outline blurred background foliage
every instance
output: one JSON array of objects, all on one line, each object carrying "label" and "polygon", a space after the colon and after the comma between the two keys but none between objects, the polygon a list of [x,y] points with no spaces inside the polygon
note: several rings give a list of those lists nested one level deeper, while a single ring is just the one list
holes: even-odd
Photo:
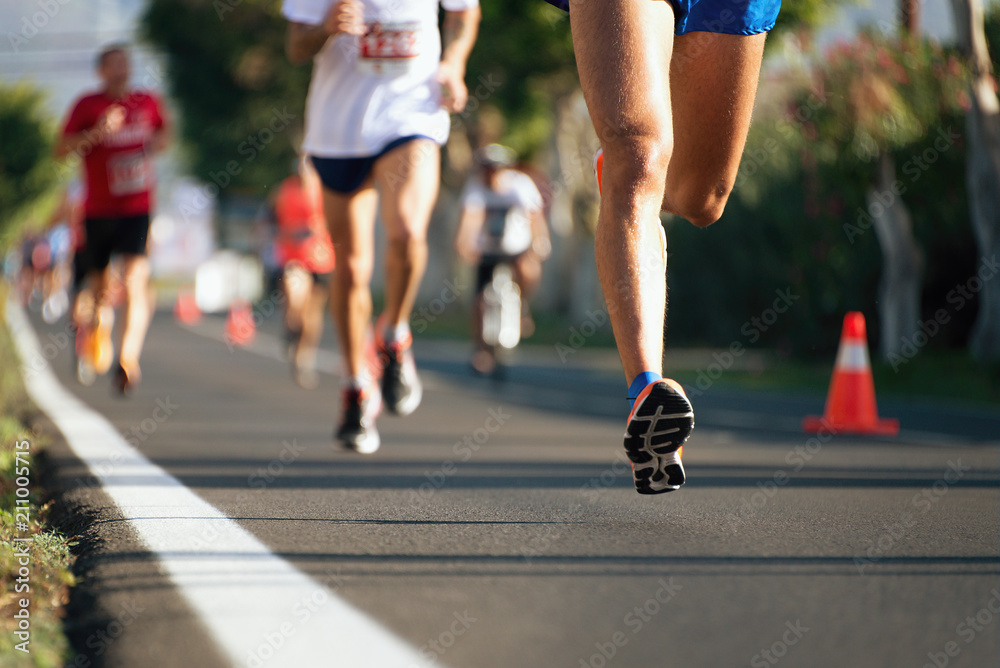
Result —
[{"label": "blurred background foliage", "polygon": [[[167,89],[181,111],[178,121],[183,154],[192,174],[209,184],[231,178],[230,193],[265,190],[289,174],[297,145],[301,142],[304,105],[310,69],[291,65],[284,53],[286,24],[280,13],[280,2],[273,0],[151,0],[141,22],[145,38],[165,54],[167,62]],[[286,114],[294,118],[273,136],[264,131],[275,117],[284,119]],[[239,168],[238,174],[226,173],[226,166],[234,160]]]},{"label": "blurred background foliage", "polygon": [[[966,76],[958,55],[926,40],[902,41],[897,34],[871,30],[835,47],[808,65],[774,71],[762,82],[759,102],[734,194],[720,223],[702,231],[681,221],[669,221],[671,308],[667,339],[673,344],[705,343],[727,347],[734,341],[771,346],[790,354],[829,357],[838,344],[843,313],[856,309],[868,314],[870,342],[878,341],[877,299],[881,262],[879,242],[869,219],[866,195],[874,183],[879,153],[893,151],[902,198],[912,215],[914,233],[926,259],[921,318],[929,320],[938,309],[948,308],[952,319],[930,343],[930,348],[965,347],[977,311],[972,303],[956,311],[946,301],[948,293],[975,273],[978,253],[969,218],[965,173]],[[789,290],[800,298],[792,309],[763,331],[747,319],[771,307],[777,290]],[[988,35],[1000,37],[1000,15],[994,11],[987,18]]]},{"label": "blurred background foliage", "polygon": [[0,182],[0,253],[17,240],[29,213],[53,188],[57,182],[58,173],[50,159],[53,137],[53,122],[44,112],[44,98],[38,89],[24,84],[12,85],[0,85]]},{"label": "blurred background foliage", "polygon": [[[882,25],[822,54],[811,46],[815,30],[826,22],[843,0],[787,1],[771,37],[753,124],[734,193],[722,221],[702,231],[680,220],[668,220],[670,302],[668,341],[671,345],[729,345],[734,342],[770,347],[795,355],[829,355],[836,347],[845,310],[869,313],[869,336],[878,339],[876,298],[882,262],[875,230],[848,231],[861,220],[880,151],[892,151],[926,266],[922,296],[925,319],[946,305],[947,293],[974,273],[978,256],[969,220],[965,179],[965,73],[957,54],[925,40],[901,42],[895,27]],[[150,0],[142,22],[144,35],[167,59],[167,88],[177,108],[181,153],[189,173],[209,184],[234,160],[240,168],[222,194],[263,196],[289,172],[301,131],[310,67],[293,67],[284,55],[286,24],[280,13],[280,0]],[[480,112],[487,107],[504,119],[499,136],[539,169],[550,172],[559,105],[579,90],[567,15],[539,0],[483,2],[483,25],[466,74],[471,93],[481,81],[499,83],[455,120],[457,129],[467,131],[471,146],[478,142]],[[0,136],[6,149],[0,161],[0,220],[9,227],[59,176],[48,161],[52,129],[40,111],[38,94],[24,87],[0,91]],[[977,310],[972,304],[957,312],[928,348],[963,348]],[[779,289],[799,297],[794,309],[771,325],[757,326],[750,321],[771,306]],[[249,148],[276,114],[293,116],[293,123],[273,135],[261,151]],[[1000,14],[994,9],[987,14],[986,31],[995,61],[1000,37]],[[587,225],[574,225],[572,234],[587,234]],[[941,138],[959,137],[942,149]]]}]

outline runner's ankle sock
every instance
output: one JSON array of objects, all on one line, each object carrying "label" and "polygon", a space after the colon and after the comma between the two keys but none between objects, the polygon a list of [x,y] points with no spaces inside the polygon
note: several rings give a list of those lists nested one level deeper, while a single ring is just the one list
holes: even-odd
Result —
[{"label": "runner's ankle sock", "polygon": [[394,326],[386,326],[384,332],[384,340],[386,343],[390,343],[407,340],[411,333],[409,325],[407,322],[403,322]]},{"label": "runner's ankle sock", "polygon": [[645,371],[636,376],[631,383],[628,389],[629,410],[631,411],[639,394],[647,385],[663,378],[659,373],[649,371]]},{"label": "runner's ankle sock", "polygon": [[370,380],[367,375],[360,375],[356,376],[352,376],[348,379],[347,386],[349,389],[356,390],[364,390],[369,384]]}]

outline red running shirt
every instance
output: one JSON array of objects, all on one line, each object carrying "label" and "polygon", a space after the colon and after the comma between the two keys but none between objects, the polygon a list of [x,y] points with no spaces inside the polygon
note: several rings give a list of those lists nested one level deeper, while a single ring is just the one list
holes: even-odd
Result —
[{"label": "red running shirt", "polygon": [[[73,107],[63,129],[64,136],[84,132],[87,141],[78,151],[83,159],[87,188],[87,195],[84,209],[86,217],[123,217],[150,213],[154,176],[152,156],[146,153],[146,145],[156,131],[166,126],[159,99],[148,92],[133,91],[120,100],[113,100],[101,93],[84,96]],[[106,112],[115,122],[110,132],[98,131],[97,124]]]},{"label": "red running shirt", "polygon": [[282,267],[295,260],[303,265],[307,271],[319,274],[331,272],[335,264],[334,249],[326,227],[321,205],[321,191],[310,193],[299,176],[294,175],[285,179],[279,187],[274,206],[278,227],[276,242],[277,259]]}]

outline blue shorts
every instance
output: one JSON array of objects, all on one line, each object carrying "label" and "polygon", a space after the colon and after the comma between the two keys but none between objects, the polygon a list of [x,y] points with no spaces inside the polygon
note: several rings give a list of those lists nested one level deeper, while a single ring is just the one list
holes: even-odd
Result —
[{"label": "blue shorts", "polygon": [[[669,0],[675,11],[675,35],[682,35],[693,32],[705,32],[740,35],[751,35],[769,31],[774,27],[780,8],[781,0]],[[568,0],[546,0],[552,4],[567,11],[569,10]]]},{"label": "blue shorts", "polygon": [[433,139],[423,135],[410,135],[392,140],[376,154],[371,156],[343,158],[326,158],[315,156],[310,157],[324,187],[335,192],[343,194],[350,194],[357,190],[365,181],[370,174],[377,160],[394,149],[408,142],[419,139]]}]

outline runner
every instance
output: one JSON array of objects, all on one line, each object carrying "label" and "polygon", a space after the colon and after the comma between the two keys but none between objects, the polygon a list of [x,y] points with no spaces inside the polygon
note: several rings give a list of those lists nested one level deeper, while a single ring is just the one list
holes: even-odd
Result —
[{"label": "runner", "polygon": [[329,277],[335,263],[334,252],[323,215],[321,187],[318,176],[308,160],[301,159],[296,163],[297,173],[290,176],[280,185],[274,203],[277,232],[275,238],[276,259],[282,270],[280,283],[286,298],[285,320],[290,359],[294,380],[305,389],[315,388],[319,382],[315,367],[316,351],[322,334],[324,310],[329,286]]},{"label": "runner", "polygon": [[663,328],[666,303],[665,238],[659,219],[660,210],[680,215],[701,228],[718,220],[733,186],[750,123],[766,34],[774,26],[781,0],[682,0],[635,2],[631,0],[549,0],[569,11],[575,52],[582,88],[604,155],[597,158],[603,193],[595,238],[597,268],[626,377],[631,408],[623,440],[632,464],[637,491],[646,495],[675,491],[686,481],[680,454],[694,424],[692,408],[679,383],[662,377]]},{"label": "runner", "polygon": [[455,243],[456,251],[464,262],[478,265],[473,326],[476,349],[470,363],[477,373],[488,374],[494,371],[497,361],[482,337],[483,290],[492,279],[494,271],[500,263],[509,263],[521,293],[522,313],[521,331],[523,336],[529,336],[534,328],[527,303],[541,281],[542,262],[552,250],[544,215],[542,198],[534,182],[527,174],[512,168],[517,154],[511,149],[495,143],[477,150],[474,159],[480,170],[469,181],[462,195],[462,211]]},{"label": "runner", "polygon": [[124,395],[140,382],[139,359],[150,317],[148,293],[149,267],[146,251],[154,173],[152,156],[166,147],[167,125],[161,103],[153,93],[130,89],[130,65],[126,46],[114,45],[102,49],[96,60],[96,68],[103,87],[98,91],[81,97],[72,107],[56,147],[56,157],[64,157],[76,152],[82,158],[87,191],[84,209],[88,264],[97,301],[91,328],[101,343],[110,342],[111,328],[110,316],[111,294],[108,267],[112,255],[122,255],[126,310],[114,385]]},{"label": "runner", "polygon": [[[335,437],[357,452],[372,453],[381,446],[375,423],[384,396],[390,410],[402,416],[413,412],[421,401],[422,389],[413,360],[409,319],[427,258],[426,231],[440,182],[440,146],[449,133],[448,111],[460,112],[466,104],[465,65],[475,39],[479,18],[478,0],[439,0],[445,11],[443,45],[438,30],[438,0],[285,0],[283,12],[290,21],[287,44],[289,59],[296,63],[314,62],[307,102],[305,152],[310,155],[323,184],[325,214],[338,259],[331,287],[331,302],[348,380],[343,393],[344,413]],[[379,207],[387,235],[385,308],[375,327],[374,337],[383,369],[380,389],[366,360],[365,343],[371,329],[372,301],[369,282],[373,268],[375,208]]]}]

